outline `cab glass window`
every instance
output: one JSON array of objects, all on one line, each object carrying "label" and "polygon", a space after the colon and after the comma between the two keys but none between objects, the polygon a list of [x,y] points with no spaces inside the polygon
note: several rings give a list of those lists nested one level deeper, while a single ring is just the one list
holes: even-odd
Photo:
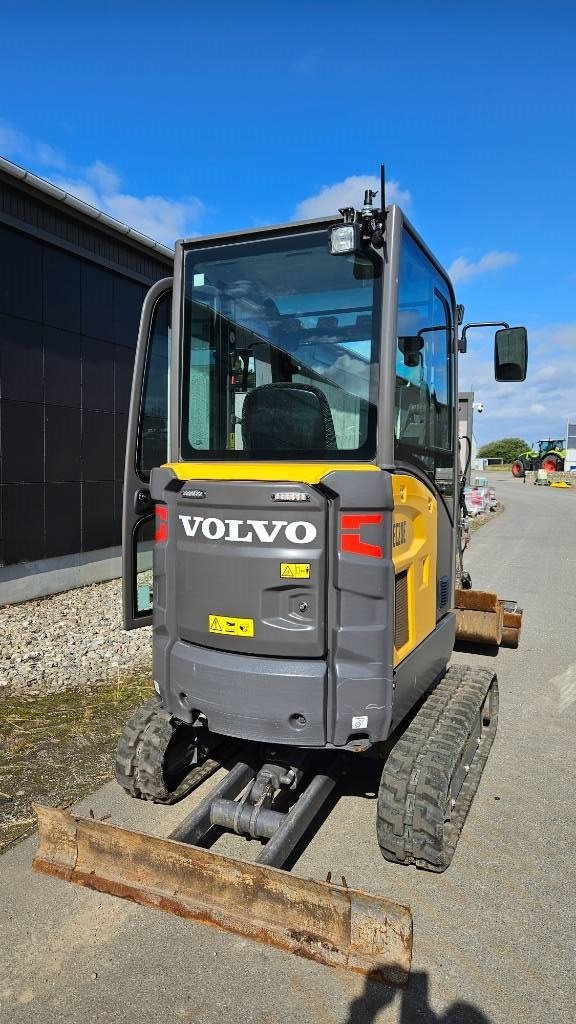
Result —
[{"label": "cab glass window", "polygon": [[372,458],[375,452],[381,276],[380,256],[330,255],[325,230],[225,245],[209,250],[190,250],[185,257],[184,332],[182,346],[183,373],[181,450],[185,458]]},{"label": "cab glass window", "polygon": [[397,460],[412,462],[420,467],[432,480],[441,493],[452,494],[454,486],[453,433],[454,407],[453,354],[453,334],[450,293],[446,281],[405,229],[403,236],[400,266],[395,402],[395,448]]},{"label": "cab glass window", "polygon": [[142,479],[147,480],[152,468],[160,466],[167,461],[168,453],[168,376],[172,295],[171,291],[161,297],[156,304],[152,318],[146,361],[141,400],[136,462],[138,473]]}]

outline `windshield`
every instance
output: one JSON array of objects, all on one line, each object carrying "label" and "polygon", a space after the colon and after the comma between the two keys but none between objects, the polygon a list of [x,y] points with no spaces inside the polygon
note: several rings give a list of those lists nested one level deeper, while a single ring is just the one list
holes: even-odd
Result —
[{"label": "windshield", "polygon": [[538,442],[539,449],[539,453],[542,455],[549,451],[552,451],[558,449],[562,449],[564,446],[564,438],[560,439],[548,440]]},{"label": "windshield", "polygon": [[182,455],[189,458],[371,458],[375,455],[377,376],[380,314],[379,307],[381,263],[379,257],[330,256],[325,230],[190,251],[185,256],[185,284],[183,331]]}]

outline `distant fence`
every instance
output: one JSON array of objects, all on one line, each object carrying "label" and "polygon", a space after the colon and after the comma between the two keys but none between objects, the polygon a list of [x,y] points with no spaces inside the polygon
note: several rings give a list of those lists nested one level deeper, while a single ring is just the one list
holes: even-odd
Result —
[{"label": "distant fence", "polygon": [[489,466],[492,465],[503,465],[504,463],[504,459],[502,458],[485,458],[485,464]]}]

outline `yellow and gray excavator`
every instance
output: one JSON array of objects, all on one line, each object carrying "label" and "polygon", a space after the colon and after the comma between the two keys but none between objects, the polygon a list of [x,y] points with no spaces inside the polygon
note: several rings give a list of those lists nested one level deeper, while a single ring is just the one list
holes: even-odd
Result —
[{"label": "yellow and gray excavator", "polygon": [[[345,885],[301,879],[281,869],[345,771],[353,772],[360,756],[382,760],[375,835],[385,860],[439,872],[449,865],[493,740],[498,712],[497,678],[490,668],[450,663],[457,634],[468,642],[517,642],[521,614],[492,595],[455,587],[462,505],[457,425],[458,357],[466,348],[466,332],[449,277],[397,206],[385,207],[383,172],[381,204],[369,190],[360,209],[342,208],[339,217],[178,242],[173,279],[156,283],[145,300],[135,361],[124,487],[124,593],[126,629],[153,623],[154,698],[134,713],[120,738],[116,762],[117,780],[131,797],[169,805],[183,798],[224,765],[229,769],[166,840],[56,810],[39,807],[40,843],[34,866],[40,871],[212,924],[327,963],[396,982],[407,978],[413,929],[409,909]],[[524,380],[527,362],[527,331],[501,324],[495,334],[495,376],[500,381]],[[261,843],[255,863],[223,856],[208,847],[226,829]]]}]

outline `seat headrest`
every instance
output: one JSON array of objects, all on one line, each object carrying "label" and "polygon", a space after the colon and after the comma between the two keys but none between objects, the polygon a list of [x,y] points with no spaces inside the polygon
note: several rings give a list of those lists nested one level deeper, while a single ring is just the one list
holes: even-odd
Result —
[{"label": "seat headrest", "polygon": [[260,386],[248,392],[244,400],[242,416],[242,436],[244,448],[251,451],[321,451],[336,448],[335,432],[330,408],[325,395],[320,389],[308,384],[279,382]]}]

